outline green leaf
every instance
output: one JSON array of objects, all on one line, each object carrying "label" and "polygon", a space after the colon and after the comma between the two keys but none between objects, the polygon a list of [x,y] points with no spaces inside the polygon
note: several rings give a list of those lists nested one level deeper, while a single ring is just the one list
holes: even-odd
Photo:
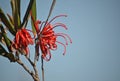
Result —
[{"label": "green leaf", "polygon": [[49,17],[50,17],[54,7],[56,2],[56,0],[53,0],[52,5],[51,5],[49,13],[45,23],[45,26],[48,21]]},{"label": "green leaf", "polygon": [[23,21],[20,27],[21,27],[25,26],[28,21],[29,15],[32,8],[32,6],[34,2],[34,0],[30,0],[30,1],[25,14],[23,20]]},{"label": "green leaf", "polygon": [[8,17],[10,22],[11,22],[12,25],[14,25],[14,22],[13,17],[8,14],[7,15]]},{"label": "green leaf", "polygon": [[0,55],[5,57],[9,59],[11,63],[12,62],[15,62],[16,61],[14,55],[12,53],[8,53],[3,47],[0,43]]},{"label": "green leaf", "polygon": [[15,2],[15,10],[14,19],[15,17],[14,22],[15,20],[17,24],[15,25],[18,26],[19,29],[21,24],[20,17],[20,0],[14,0]]},{"label": "green leaf", "polygon": [[[21,13],[20,9],[21,5],[21,0],[17,0],[18,8],[18,14],[21,19]],[[20,20],[20,22],[21,22],[21,21]]]},{"label": "green leaf", "polygon": [[11,43],[10,39],[8,38],[6,33],[2,25],[0,25],[0,27],[2,34],[3,37],[7,47],[10,52],[11,52],[11,51],[10,47]]},{"label": "green leaf", "polygon": [[14,26],[16,30],[20,28],[21,23],[20,16],[20,0],[11,0],[12,13],[14,22]]},{"label": "green leaf", "polygon": [[32,30],[35,36],[36,32],[34,25],[34,22],[37,18],[37,14],[36,7],[36,0],[34,0],[31,12],[32,12],[32,16],[31,19],[32,19],[33,16],[34,20],[34,21],[33,21],[31,20]]},{"label": "green leaf", "polygon": [[12,18],[13,26],[14,24],[14,18],[12,17],[14,17],[15,5],[14,7],[15,4],[13,0],[10,1],[12,10],[12,16],[11,16],[8,14],[7,14],[9,18],[10,21]]},{"label": "green leaf", "polygon": [[15,31],[16,32],[13,25],[9,22],[7,18],[1,8],[0,9],[0,18],[3,24],[8,28],[9,32],[10,32],[14,35],[15,35]]}]

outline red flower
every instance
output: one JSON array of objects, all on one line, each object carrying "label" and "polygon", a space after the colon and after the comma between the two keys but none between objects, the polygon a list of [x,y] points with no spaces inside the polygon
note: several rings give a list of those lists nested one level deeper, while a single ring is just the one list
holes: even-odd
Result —
[{"label": "red flower", "polygon": [[[62,33],[55,33],[54,28],[58,27],[62,27],[67,30],[67,29],[66,25],[65,25],[61,23],[56,23],[52,25],[51,22],[55,19],[59,17],[66,17],[66,15],[61,15],[54,17],[52,20],[46,23],[45,24],[45,25],[41,31],[42,24],[45,22],[41,23],[40,21],[36,21],[34,27],[35,25],[35,27],[38,37],[37,48],[39,52],[39,48],[41,48],[42,56],[44,60],[49,61],[51,58],[51,54],[50,50],[56,50],[57,48],[57,43],[62,45],[64,48],[63,56],[66,52],[66,45],[68,45],[68,42],[67,37],[69,40],[71,44],[72,42],[72,41],[70,37],[66,34]],[[60,43],[57,39],[57,37],[61,37],[64,38],[65,42],[65,44],[61,42]],[[41,24],[40,28],[39,29],[39,24]]]},{"label": "red flower", "polygon": [[32,45],[34,43],[32,38],[29,32],[28,31],[30,30],[25,29],[22,29],[18,30],[14,39],[12,46],[16,49],[18,50],[18,49],[22,51],[27,55],[29,54],[29,50],[28,45],[31,44]]}]

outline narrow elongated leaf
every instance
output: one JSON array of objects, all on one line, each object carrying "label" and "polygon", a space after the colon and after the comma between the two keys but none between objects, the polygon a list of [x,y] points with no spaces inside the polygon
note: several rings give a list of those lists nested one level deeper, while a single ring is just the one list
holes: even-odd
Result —
[{"label": "narrow elongated leaf", "polygon": [[22,24],[21,25],[22,28],[28,21],[29,15],[32,8],[32,6],[34,2],[34,0],[30,0],[30,1],[25,14],[23,20]]},{"label": "narrow elongated leaf", "polygon": [[53,0],[52,5],[51,5],[49,13],[45,23],[46,26],[47,21],[48,23],[49,17],[50,17],[54,7],[56,2],[56,0]]},{"label": "narrow elongated leaf", "polygon": [[0,27],[2,34],[3,37],[7,47],[10,52],[11,52],[11,51],[10,47],[11,43],[10,39],[8,38],[2,25],[0,25]]},{"label": "narrow elongated leaf", "polygon": [[14,17],[15,19],[13,20],[15,20],[17,24],[16,25],[18,28],[19,30],[21,22],[20,19],[20,0],[14,0],[15,2],[15,12]]},{"label": "narrow elongated leaf", "polygon": [[[34,3],[33,4],[31,12],[32,12],[32,16],[34,18],[35,22],[37,18],[37,11],[36,11],[36,0],[34,0]],[[32,25],[32,31],[33,31],[34,35],[36,34],[36,30],[35,31],[34,22],[31,20],[31,25]],[[31,19],[33,19],[31,18]]]},{"label": "narrow elongated leaf", "polygon": [[21,21],[20,18],[20,0],[11,0],[12,13],[14,22],[14,26],[16,30],[20,28]]},{"label": "narrow elongated leaf", "polygon": [[14,4],[13,0],[10,1],[12,10],[12,15],[11,17],[8,13],[7,15],[9,19],[12,23],[14,26],[14,18],[13,17],[14,11],[15,7],[14,9],[15,5],[14,7],[15,3]]},{"label": "narrow elongated leaf", "polygon": [[13,54],[12,53],[8,53],[3,47],[0,43],[0,55],[5,57],[9,59],[11,63],[12,62],[15,62],[15,58]]},{"label": "narrow elongated leaf", "polygon": [[[18,8],[18,12],[20,19],[21,17],[21,10],[20,12],[21,4],[21,0],[17,0]],[[21,21],[20,22],[21,24]]]},{"label": "narrow elongated leaf", "polygon": [[14,25],[14,22],[13,17],[8,14],[7,15],[8,17],[10,22],[11,22],[12,25]]},{"label": "narrow elongated leaf", "polygon": [[9,22],[7,18],[3,12],[1,8],[0,9],[0,18],[2,22],[9,30],[13,35],[15,35],[15,31],[16,32],[13,25]]}]

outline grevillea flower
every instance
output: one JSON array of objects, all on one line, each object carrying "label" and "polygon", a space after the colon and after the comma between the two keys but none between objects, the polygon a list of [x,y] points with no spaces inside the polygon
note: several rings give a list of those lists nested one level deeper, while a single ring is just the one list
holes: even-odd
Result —
[{"label": "grevillea flower", "polygon": [[18,30],[14,39],[12,46],[17,50],[23,51],[27,56],[29,54],[29,50],[28,45],[31,44],[32,45],[34,43],[32,38],[29,32],[27,32],[31,30],[23,29],[19,29],[21,30]]},{"label": "grevillea flower", "polygon": [[[42,54],[42,58],[47,61],[49,61],[51,58],[51,54],[50,50],[56,50],[57,48],[57,43],[62,45],[64,48],[63,56],[66,52],[66,45],[68,45],[68,40],[69,40],[71,44],[72,42],[72,41],[70,37],[66,34],[62,33],[56,33],[54,30],[54,28],[59,27],[61,27],[65,29],[66,31],[67,29],[67,28],[65,24],[61,23],[59,23],[51,24],[51,22],[55,19],[59,17],[66,17],[66,15],[59,15],[53,18],[53,19],[48,22],[45,23],[44,21],[43,23],[39,21],[39,20],[34,23],[35,28],[37,33],[38,39],[37,44],[36,42],[37,46],[38,52],[40,47]],[[65,41],[65,44],[57,40],[58,37],[62,37]],[[43,28],[41,28],[43,24],[44,24]],[[40,26],[39,28],[39,24],[41,24]],[[32,20],[34,21],[33,17]]]}]

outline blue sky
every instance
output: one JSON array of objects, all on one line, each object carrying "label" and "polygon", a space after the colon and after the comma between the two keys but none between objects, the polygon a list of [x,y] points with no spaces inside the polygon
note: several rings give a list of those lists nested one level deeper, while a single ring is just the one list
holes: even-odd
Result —
[{"label": "blue sky", "polygon": [[[55,7],[51,16],[51,18],[57,15],[62,14],[66,14],[69,16],[66,18],[60,18],[55,21],[56,22],[62,22],[66,24],[68,28],[68,30],[66,31],[60,28],[56,29],[56,31],[61,32],[67,33],[72,39],[73,43],[68,45],[67,47],[67,51],[65,56],[62,55],[63,47],[59,46],[57,51],[53,51],[52,54],[52,58],[49,62],[45,62],[45,81],[120,81],[120,0],[57,0]],[[6,58],[0,57],[0,80],[3,81],[33,81],[31,77],[22,69],[22,67],[15,63],[10,63]],[[45,20],[48,14],[49,8],[51,4],[52,0],[37,0],[37,11],[38,9],[37,15],[38,19],[43,20]],[[11,9],[10,7],[9,0],[0,0],[0,7],[2,7],[6,13],[11,13]],[[25,12],[26,6],[28,4],[28,0],[21,0],[22,2],[22,17]],[[40,66],[40,62],[38,62],[37,67],[39,68],[39,72],[41,72]],[[30,52],[31,50],[31,54],[34,54],[32,47],[31,46]],[[30,24],[28,24],[28,27],[30,27]]]}]

